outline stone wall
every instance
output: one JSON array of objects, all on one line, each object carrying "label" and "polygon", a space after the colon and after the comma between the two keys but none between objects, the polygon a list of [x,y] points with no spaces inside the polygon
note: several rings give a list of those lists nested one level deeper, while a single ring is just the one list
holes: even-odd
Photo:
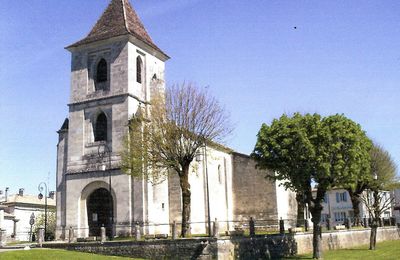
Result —
[{"label": "stone wall", "polygon": [[256,169],[255,167],[255,163],[249,156],[233,152],[232,157],[233,172],[232,181],[234,212],[233,212],[235,220],[240,220],[244,219],[246,220],[251,216],[257,219],[278,219],[276,189],[275,183],[265,179],[265,171]]},{"label": "stone wall", "polygon": [[[349,248],[356,247],[362,245],[368,245],[370,237],[370,228],[365,230],[349,230],[351,231],[344,230],[327,233],[322,233],[322,245],[323,251],[330,250],[345,248]],[[297,243],[297,248],[298,254],[304,254],[312,252],[312,234],[296,234],[295,239]],[[381,227],[383,228],[378,228],[377,241],[378,242],[389,240],[396,240],[400,239],[400,229],[393,227]]]},{"label": "stone wall", "polygon": [[296,244],[292,236],[278,235],[273,236],[262,236],[251,238],[247,237],[235,238],[212,239],[208,238],[196,239],[164,240],[154,240],[134,242],[107,242],[103,244],[99,243],[50,244],[44,246],[50,248],[59,248],[99,254],[130,257],[135,257],[149,259],[225,259],[275,259],[280,257],[294,255],[296,252]]},{"label": "stone wall", "polygon": [[[293,235],[271,235],[267,236],[257,236],[253,238],[233,238],[229,240],[232,244],[229,254],[224,254],[224,257],[218,257],[218,259],[279,259],[283,257],[294,256],[297,252],[296,242],[294,239]],[[222,251],[222,248],[218,247],[219,251]]]},{"label": "stone wall", "polygon": [[45,245],[48,248],[60,248],[70,250],[107,255],[142,258],[149,259],[214,259],[217,254],[217,245],[216,240],[200,239],[187,239],[183,240],[156,240],[132,242],[107,242],[103,244],[93,242],[93,243],[56,244]]},{"label": "stone wall", "polygon": [[[59,141],[57,145],[57,161],[56,192],[56,227],[57,225],[56,234],[56,239],[64,239],[65,235],[63,231],[65,227],[66,217],[66,211],[65,213],[66,205],[66,196],[65,191],[66,193],[65,175],[67,159],[68,145],[68,129],[62,129],[58,131],[59,137]],[[67,120],[64,124],[68,124]],[[68,127],[68,125],[65,126]]]},{"label": "stone wall", "polygon": [[[156,240],[117,242],[107,242],[102,244],[98,242],[86,243],[74,243],[70,244],[64,243],[46,244],[45,247],[52,248],[58,248],[107,255],[111,255],[142,258],[149,259],[250,259],[276,259],[297,254],[303,254],[312,252],[312,234],[297,234],[293,235],[279,235],[257,236],[252,238],[248,237],[203,238],[171,240]],[[343,248],[348,248],[368,244],[370,232],[369,230],[353,230],[349,231],[340,231],[322,234],[323,251]],[[399,229],[394,227],[378,228],[377,241],[394,240],[400,239]]]}]

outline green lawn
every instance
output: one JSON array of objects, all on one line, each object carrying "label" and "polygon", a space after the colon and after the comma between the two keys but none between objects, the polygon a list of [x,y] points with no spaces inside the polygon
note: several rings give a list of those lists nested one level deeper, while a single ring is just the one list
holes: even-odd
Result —
[{"label": "green lawn", "polygon": [[[376,250],[369,250],[367,245],[355,248],[350,249],[346,249],[327,251],[323,252],[323,258],[330,260],[340,260],[344,259],[348,260],[353,259],[360,259],[365,260],[372,259],[370,260],[381,259],[400,259],[400,239],[395,241],[388,241],[382,242],[377,244]],[[289,259],[312,259],[312,254],[308,255],[303,255],[298,257],[286,258]]]},{"label": "green lawn", "polygon": [[[40,249],[34,249],[25,251],[23,250],[13,251],[9,251],[0,253],[0,260],[21,260],[25,259],[34,260],[48,260],[46,259],[53,260],[69,260],[82,259],[99,260],[114,259],[119,260],[123,259],[125,260],[133,258],[128,258],[109,256],[95,255],[97,254],[82,253],[71,251],[62,250]],[[140,259],[135,259],[138,260]]]}]

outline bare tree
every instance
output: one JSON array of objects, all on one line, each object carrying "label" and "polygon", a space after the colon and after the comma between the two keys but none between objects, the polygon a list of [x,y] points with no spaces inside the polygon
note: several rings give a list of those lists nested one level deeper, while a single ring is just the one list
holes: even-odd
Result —
[{"label": "bare tree", "polygon": [[378,224],[383,212],[391,208],[393,202],[393,198],[387,197],[383,191],[393,189],[398,185],[396,173],[396,166],[389,153],[382,148],[381,146],[374,144],[370,151],[371,163],[371,172],[374,178],[368,184],[369,190],[363,193],[361,199],[365,205],[372,219],[371,227],[370,246],[370,250],[375,250],[376,246],[376,240]]},{"label": "bare tree", "polygon": [[362,202],[364,203],[370,216],[372,220],[371,226],[370,245],[370,250],[375,250],[376,246],[376,242],[378,223],[382,216],[385,211],[391,208],[394,198],[390,196],[386,196],[386,191],[380,191],[375,189],[371,190],[365,191],[361,197]]},{"label": "bare tree", "polygon": [[208,142],[221,142],[230,134],[232,130],[228,114],[215,98],[210,95],[208,91],[197,87],[192,84],[183,83],[166,89],[165,93],[156,93],[152,98],[151,105],[142,108],[131,121],[129,134],[126,139],[125,148],[122,154],[122,169],[127,173],[135,176],[144,177],[151,182],[160,182],[170,173],[176,173],[179,177],[182,194],[182,237],[186,236],[189,230],[191,195],[189,179],[189,167],[195,156],[198,149]]}]

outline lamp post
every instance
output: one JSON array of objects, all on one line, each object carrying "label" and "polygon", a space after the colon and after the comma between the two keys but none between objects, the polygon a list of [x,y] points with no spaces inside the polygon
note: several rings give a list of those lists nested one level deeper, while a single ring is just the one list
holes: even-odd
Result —
[{"label": "lamp post", "polygon": [[30,222],[29,220],[30,228],[30,241],[33,242],[33,238],[32,240],[33,237],[32,234],[33,236],[32,231],[32,227],[35,223],[35,216],[33,212],[30,217]]},{"label": "lamp post", "polygon": [[39,195],[38,196],[39,200],[41,200],[43,199],[43,195],[42,193],[44,189],[45,191],[45,220],[44,235],[44,239],[46,242],[47,230],[47,195],[48,191],[47,186],[45,182],[41,182],[38,186]]},{"label": "lamp post", "polygon": [[[374,213],[375,222],[378,222],[378,218],[377,214],[379,210],[379,200],[378,195],[379,197],[379,192],[378,185],[375,185],[377,186],[373,189],[374,209],[375,212]],[[376,182],[378,180],[378,176],[377,173],[374,173],[373,178]]]},{"label": "lamp post", "polygon": [[[111,167],[111,153],[110,148],[106,145],[108,144],[104,144],[100,146],[99,145],[98,151],[99,157],[100,155],[102,162],[105,155],[106,154],[108,154],[108,161],[109,167],[108,165],[109,179],[109,195],[110,193],[109,207],[111,219],[109,226],[111,232],[110,239],[111,241],[113,238],[113,232],[114,216],[113,212],[112,193],[112,186]],[[106,165],[103,163],[101,168],[104,173],[106,170]],[[103,147],[103,152],[101,152],[101,147]]]},{"label": "lamp post", "polygon": [[[204,145],[204,160],[205,166],[206,184],[206,195],[207,201],[206,199],[207,205],[207,214],[208,230],[208,234],[211,238],[211,225],[210,208],[209,189],[208,167],[207,156],[207,146],[205,142]],[[200,158],[202,154],[203,153],[197,153],[196,157],[196,161],[201,161],[202,159]]]}]

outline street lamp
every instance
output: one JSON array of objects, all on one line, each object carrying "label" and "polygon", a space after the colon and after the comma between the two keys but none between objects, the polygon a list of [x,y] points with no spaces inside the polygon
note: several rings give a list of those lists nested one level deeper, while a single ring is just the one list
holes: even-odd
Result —
[{"label": "street lamp", "polygon": [[[209,189],[208,167],[207,158],[207,146],[205,142],[204,144],[204,160],[205,166],[206,184],[206,188],[207,206],[207,214],[208,230],[208,234],[211,238],[211,225],[210,208]],[[196,161],[198,161],[198,162],[202,160],[201,156],[203,155],[200,151],[196,155]]]},{"label": "street lamp", "polygon": [[[110,148],[106,145],[108,144],[102,144],[104,145],[100,145],[98,149],[98,153],[102,161],[105,155],[108,154],[108,161],[109,165],[108,169],[109,173],[109,195],[110,193],[109,207],[111,218],[111,222],[109,223],[109,227],[111,231],[110,240],[114,239],[113,238],[113,232],[114,216],[113,212],[112,193],[112,187],[111,168],[111,153]],[[101,166],[101,169],[104,173],[106,170],[106,165],[103,163]],[[101,152],[101,147],[103,147],[103,152]]]},{"label": "street lamp", "polygon": [[32,226],[35,224],[35,216],[33,212],[30,217],[30,222],[29,220],[30,228],[30,241],[33,242]]},{"label": "street lamp", "polygon": [[44,239],[46,242],[47,230],[47,195],[48,191],[47,186],[45,182],[41,182],[38,186],[39,195],[38,196],[39,200],[41,200],[43,199],[43,195],[42,193],[44,189],[45,191],[45,222],[44,235]]}]

